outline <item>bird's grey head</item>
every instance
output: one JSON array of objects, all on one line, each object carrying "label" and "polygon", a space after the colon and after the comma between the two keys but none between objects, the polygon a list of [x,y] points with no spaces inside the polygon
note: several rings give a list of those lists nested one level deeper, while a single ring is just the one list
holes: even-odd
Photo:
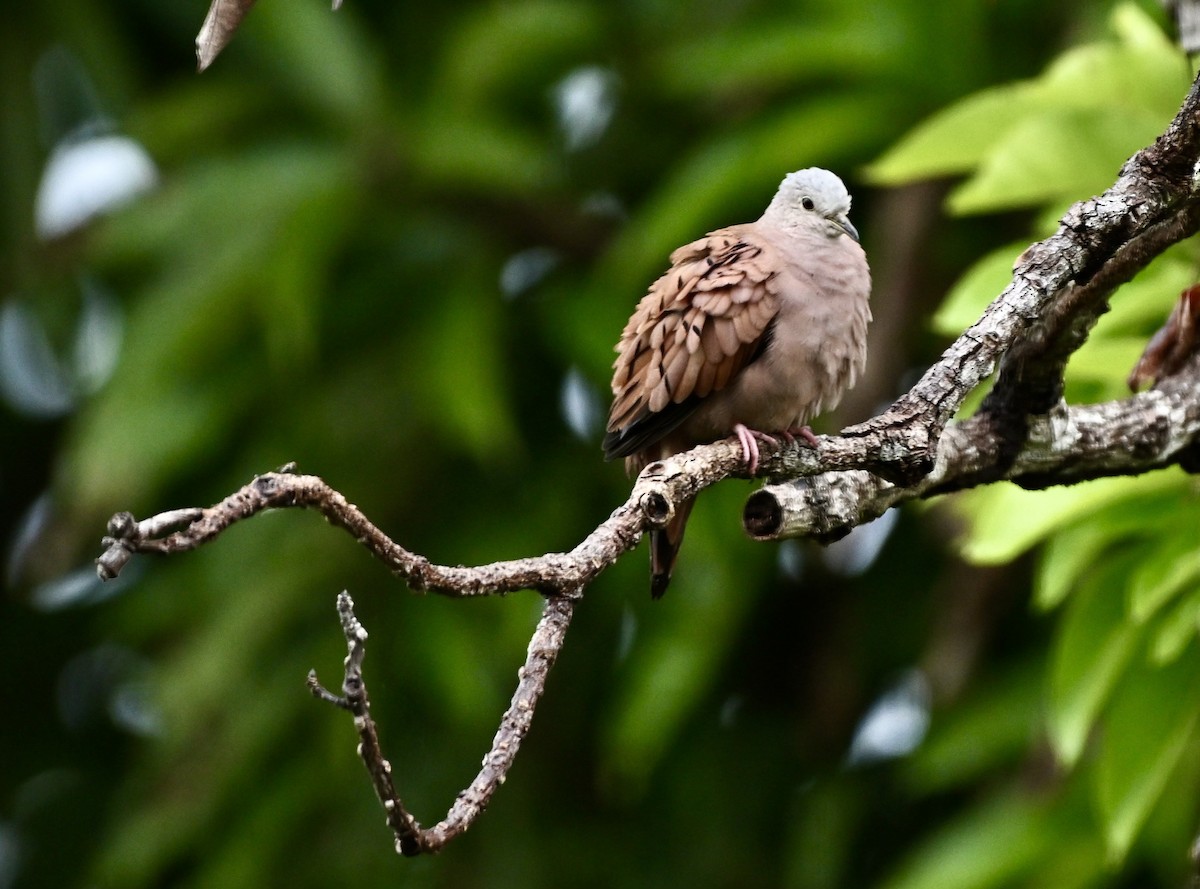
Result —
[{"label": "bird's grey head", "polygon": [[764,216],[787,228],[814,228],[830,237],[846,235],[859,241],[858,232],[848,219],[851,198],[842,180],[830,171],[815,167],[800,170],[789,174],[782,181]]}]

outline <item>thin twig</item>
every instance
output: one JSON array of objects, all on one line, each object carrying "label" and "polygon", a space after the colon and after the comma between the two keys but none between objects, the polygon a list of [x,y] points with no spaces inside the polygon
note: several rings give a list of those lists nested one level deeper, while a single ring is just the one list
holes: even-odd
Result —
[{"label": "thin twig", "polygon": [[375,724],[370,715],[370,702],[362,671],[367,633],[354,613],[352,598],[344,591],[337,596],[337,608],[348,647],[343,683],[343,696],[338,696],[321,687],[313,670],[308,675],[308,685],[314,696],[353,713],[355,728],[359,736],[358,752],[371,778],[373,787],[387,814],[387,822],[395,835],[397,852],[409,856],[422,852],[421,831],[416,819],[405,808],[395,789],[390,762],[384,757]]},{"label": "thin twig", "polygon": [[647,466],[628,500],[571,551],[470,567],[438,565],[394,542],[341,494],[316,476],[274,472],[259,476],[212,507],[171,511],[139,522],[130,513],[119,513],[110,520],[104,553],[95,561],[102,580],[115,577],[134,553],[175,553],[189,551],[212,540],[235,523],[272,508],[316,508],[332,524],[345,530],[415,589],[460,598],[499,595],[530,588],[548,595],[576,595],[596,576],[637,543],[646,529],[663,525],[672,515],[673,504],[728,476],[743,471],[739,448],[725,442],[703,447],[671,462]]},{"label": "thin twig", "polygon": [[469,786],[459,794],[444,820],[421,832],[423,851],[437,851],[467,829],[484,810],[497,790],[504,782],[531,724],[537,705],[543,694],[548,676],[564,643],[567,630],[576,605],[579,600],[576,595],[546,599],[542,616],[530,640],[524,665],[518,671],[518,685],[503,716],[489,752],[484,758],[481,770]]},{"label": "thin twig", "polygon": [[547,598],[544,611],[530,641],[525,663],[518,673],[518,684],[478,776],[456,799],[444,820],[424,829],[404,805],[396,789],[391,764],[383,753],[375,723],[370,715],[370,703],[362,668],[368,634],[354,614],[352,598],[344,591],[337,597],[337,608],[348,647],[343,684],[343,697],[332,693],[319,684],[315,670],[308,673],[307,684],[314,696],[352,713],[359,738],[358,753],[368,771],[375,792],[386,813],[387,823],[394,833],[397,853],[407,856],[436,852],[471,826],[506,779],[521,744],[527,734],[550,671],[562,647],[577,597]]}]

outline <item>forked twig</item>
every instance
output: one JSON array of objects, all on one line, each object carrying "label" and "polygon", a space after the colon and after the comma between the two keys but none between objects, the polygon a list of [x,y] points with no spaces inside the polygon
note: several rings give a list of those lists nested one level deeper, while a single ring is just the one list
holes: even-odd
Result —
[{"label": "forked twig", "polygon": [[359,738],[358,752],[371,778],[376,795],[385,809],[387,823],[394,833],[397,853],[407,856],[438,851],[458,835],[466,831],[487,806],[497,789],[502,785],[529,728],[550,671],[563,644],[577,597],[547,598],[543,614],[531,638],[525,663],[518,672],[518,684],[477,777],[456,799],[445,818],[430,828],[423,828],[401,801],[393,780],[391,764],[383,753],[374,721],[370,715],[370,702],[362,670],[367,633],[355,615],[352,598],[344,591],[337,596],[337,608],[348,647],[341,697],[327,690],[319,683],[315,670],[308,673],[307,684],[314,696],[352,713]]}]

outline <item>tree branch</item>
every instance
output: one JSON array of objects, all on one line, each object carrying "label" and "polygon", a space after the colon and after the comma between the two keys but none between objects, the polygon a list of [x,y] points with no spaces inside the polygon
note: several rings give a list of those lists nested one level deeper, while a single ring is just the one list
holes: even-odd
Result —
[{"label": "tree branch", "polygon": [[1028,403],[1027,414],[1047,411],[1061,395],[1061,370],[1070,354],[1082,344],[1095,321],[1107,309],[1107,296],[1168,247],[1194,233],[1200,225],[1194,174],[1200,159],[1200,78],[1196,79],[1170,127],[1151,145],[1135,154],[1123,166],[1116,183],[1101,195],[1075,204],[1063,217],[1055,234],[1031,246],[1018,258],[1011,283],[907,393],[882,415],[842,432],[850,436],[885,436],[874,471],[902,484],[914,480],[914,474],[931,469],[933,448],[944,426],[960,407],[968,394],[1006,359],[989,408],[1015,415]]},{"label": "tree branch", "polygon": [[950,424],[939,440],[934,469],[920,481],[905,488],[864,470],[823,473],[761,488],[749,497],[743,513],[743,525],[749,536],[765,541],[810,535],[826,541],[842,537],[855,526],[873,520],[898,504],[1008,479],[1030,490],[1115,475],[1134,475],[1176,464],[1195,472],[1196,445],[1200,430],[1200,359],[1193,357],[1182,373],[1164,382],[1162,387],[1127,399],[1071,408],[1062,403],[1030,425],[1026,436],[1013,453],[1003,431],[997,428],[997,415],[982,411],[967,421]]},{"label": "tree branch", "polygon": [[[1200,429],[1200,368],[1195,358],[1154,391],[1101,405],[1066,407],[1061,400],[1063,367],[1105,310],[1112,290],[1135,275],[1156,255],[1200,228],[1194,173],[1200,160],[1200,79],[1196,80],[1175,120],[1157,142],[1130,158],[1106,193],[1071,207],[1052,236],[1028,248],[1015,265],[1013,281],[908,392],[880,416],[822,439],[815,450],[799,444],[763,449],[763,475],[793,483],[770,485],[750,497],[744,519],[752,535],[763,538],[803,535],[834,538],[902,501],[1009,478],[1028,487],[1068,484],[1105,475],[1138,473],[1176,463],[1195,470]],[[367,713],[366,687],[361,685],[361,640],[349,601],[340,609],[349,647],[345,699],[317,688],[317,695],[354,711],[368,769],[403,854],[437,850],[471,824],[503,781],[532,717],[576,604],[591,581],[637,543],[646,531],[667,524],[678,505],[724,478],[745,473],[739,445],[728,439],[646,466],[623,504],[571,551],[470,567],[437,565],[391,540],[349,501],[319,478],[284,470],[260,476],[213,507],[174,510],[139,522],[127,512],[112,517],[97,566],[101,578],[114,578],[134,554],[187,552],[218,537],[228,526],[270,508],[317,508],[331,524],[346,530],[413,588],[464,598],[533,589],[548,597],[511,705],[504,715],[483,769],[438,825],[423,830],[401,805]],[[999,367],[999,377],[978,415],[948,426],[970,392]]]}]

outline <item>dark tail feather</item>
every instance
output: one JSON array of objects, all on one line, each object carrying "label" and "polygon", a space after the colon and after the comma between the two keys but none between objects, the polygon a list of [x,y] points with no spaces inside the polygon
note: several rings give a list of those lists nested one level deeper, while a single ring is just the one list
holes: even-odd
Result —
[{"label": "dark tail feather", "polygon": [[678,505],[674,517],[663,529],[650,532],[651,584],[651,598],[658,599],[663,596],[669,584],[694,500],[688,500]]}]

